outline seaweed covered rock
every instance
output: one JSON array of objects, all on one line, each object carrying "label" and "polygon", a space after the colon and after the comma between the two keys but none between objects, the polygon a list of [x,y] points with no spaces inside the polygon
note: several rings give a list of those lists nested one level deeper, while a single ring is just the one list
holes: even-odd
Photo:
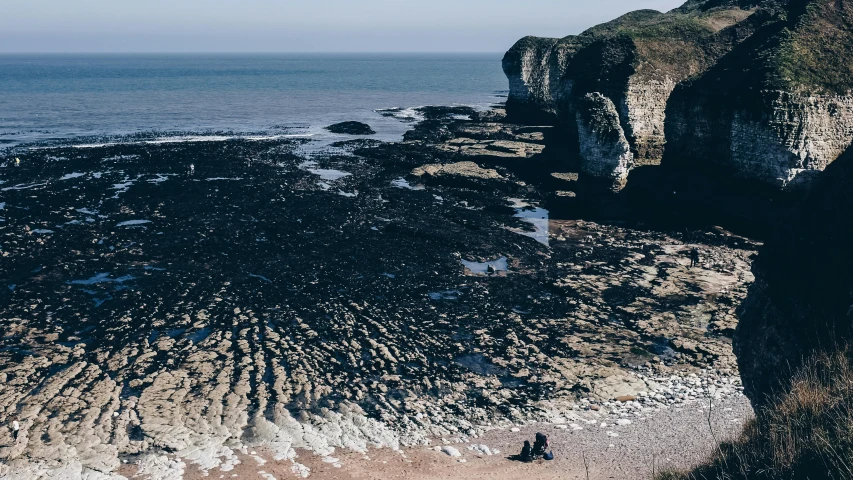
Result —
[{"label": "seaweed covered rock", "polygon": [[710,175],[727,180],[740,179],[765,185],[777,190],[796,190],[810,185],[812,180],[850,145],[853,132],[853,3],[832,0],[796,0],[785,6],[766,7],[763,11],[769,20],[747,40],[741,43],[704,74],[681,84],[673,94],[666,115],[667,150],[665,164],[678,169]]},{"label": "seaweed covered rock", "polygon": [[372,135],[376,133],[369,125],[361,122],[353,121],[348,121],[335,124],[326,127],[326,130],[336,134],[357,135]]},{"label": "seaweed covered rock", "polygon": [[746,393],[755,406],[765,405],[772,394],[783,390],[804,359],[820,351],[830,351],[853,340],[853,250],[849,247],[853,233],[853,149],[849,149],[844,155],[828,167],[804,201],[790,213],[787,220],[763,249],[753,267],[756,280],[739,312],[740,322],[736,332],[734,345]]}]

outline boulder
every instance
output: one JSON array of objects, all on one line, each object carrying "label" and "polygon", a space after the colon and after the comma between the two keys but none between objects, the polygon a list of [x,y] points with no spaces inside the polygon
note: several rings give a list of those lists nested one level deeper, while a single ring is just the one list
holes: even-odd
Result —
[{"label": "boulder", "polygon": [[440,448],[442,452],[451,457],[457,458],[462,456],[458,449],[452,446],[444,446]]},{"label": "boulder", "polygon": [[756,279],[739,311],[740,321],[734,337],[734,347],[746,393],[755,406],[762,406],[776,392],[786,388],[792,374],[807,356],[819,351],[831,349],[849,342],[853,336],[853,253],[849,245],[853,234],[853,148],[849,150],[827,168],[805,200],[789,214],[787,220],[766,244],[753,266]]}]

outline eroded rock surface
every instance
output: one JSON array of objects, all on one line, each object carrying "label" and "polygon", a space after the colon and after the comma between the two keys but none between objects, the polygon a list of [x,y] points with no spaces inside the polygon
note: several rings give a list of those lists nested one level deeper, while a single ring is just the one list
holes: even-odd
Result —
[{"label": "eroded rock surface", "polygon": [[431,177],[440,177],[447,176],[454,177],[471,178],[483,180],[504,180],[504,177],[498,173],[495,169],[486,169],[471,161],[465,161],[447,164],[431,164],[418,167],[412,171],[412,175],[418,177],[426,176]]},{"label": "eroded rock surface", "polygon": [[580,171],[584,174],[605,182],[610,190],[619,191],[626,185],[629,171],[633,165],[633,154],[620,124],[619,115],[612,101],[599,93],[593,93],[585,96],[577,112],[578,135],[581,154]]}]

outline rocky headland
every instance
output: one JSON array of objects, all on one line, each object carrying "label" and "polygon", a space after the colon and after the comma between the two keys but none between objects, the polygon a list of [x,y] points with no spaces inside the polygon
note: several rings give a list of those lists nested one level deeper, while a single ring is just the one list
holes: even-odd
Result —
[{"label": "rocky headland", "polygon": [[849,47],[853,41],[849,24],[851,8],[846,2],[820,1],[690,1],[672,12],[639,11],[564,39],[523,38],[504,56],[504,69],[511,83],[507,109],[512,118],[557,125],[567,138],[573,139],[572,151],[578,162],[582,180],[587,177],[603,191],[622,190],[632,170],[660,164],[660,170],[639,175],[640,188],[671,190],[687,182],[719,180],[712,188],[702,188],[703,196],[715,190],[760,191],[745,203],[759,204],[782,192],[806,189],[813,179],[850,146],[853,130]]}]

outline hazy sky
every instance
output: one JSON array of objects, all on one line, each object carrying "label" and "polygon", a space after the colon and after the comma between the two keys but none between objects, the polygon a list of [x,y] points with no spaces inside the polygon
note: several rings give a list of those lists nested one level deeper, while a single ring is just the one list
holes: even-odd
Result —
[{"label": "hazy sky", "polygon": [[507,50],[520,36],[531,35],[563,37],[634,9],[649,8],[664,11],[678,6],[685,0],[2,0],[0,19],[0,52],[407,52],[497,52]]}]

